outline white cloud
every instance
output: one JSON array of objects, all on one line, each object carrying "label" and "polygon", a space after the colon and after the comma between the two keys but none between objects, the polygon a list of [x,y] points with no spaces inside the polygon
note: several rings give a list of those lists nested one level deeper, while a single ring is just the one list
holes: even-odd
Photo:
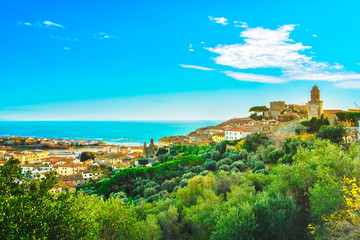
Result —
[{"label": "white cloud", "polygon": [[53,27],[66,28],[64,26],[50,21],[45,21],[42,23],[48,26]]},{"label": "white cloud", "polygon": [[[315,61],[305,53],[312,47],[303,45],[301,42],[296,42],[290,38],[290,33],[295,30],[296,25],[292,24],[281,26],[275,30],[267,29],[261,27],[251,28],[247,28],[239,34],[245,43],[241,44],[221,45],[214,47],[204,48],[209,51],[220,55],[213,58],[217,64],[230,67],[237,69],[262,69],[267,68],[274,69],[280,69],[281,73],[279,77],[255,74],[251,74],[233,71],[224,71],[225,74],[238,80],[256,82],[282,83],[287,81],[296,80],[326,81],[335,82],[354,80],[360,80],[360,74],[351,72],[341,71],[344,67],[338,63],[332,64]],[[343,86],[340,83],[336,86]]]},{"label": "white cloud", "polygon": [[360,81],[347,81],[343,82],[340,82],[335,84],[335,86],[343,88],[354,89],[360,89]]},{"label": "white cloud", "polygon": [[217,17],[208,16],[210,20],[210,21],[214,21],[214,22],[219,24],[226,25],[228,24],[228,20],[226,18],[222,17],[216,18]]},{"label": "white cloud", "polygon": [[282,78],[271,76],[266,75],[254,74],[239,72],[227,71],[223,71],[226,75],[233,78],[237,80],[244,81],[254,82],[267,83],[282,83],[287,82],[287,80]]},{"label": "white cloud", "polygon": [[193,65],[180,64],[181,67],[188,68],[196,69],[200,70],[209,71],[213,71],[216,69],[199,66]]},{"label": "white cloud", "polygon": [[193,45],[191,44],[189,44],[189,51],[191,52],[196,51],[193,49]]},{"label": "white cloud", "polygon": [[100,32],[102,33],[98,33],[92,34],[93,38],[100,39],[105,39],[114,38],[118,38],[114,36],[106,33],[104,32]]},{"label": "white cloud", "polygon": [[326,81],[335,82],[351,80],[360,80],[360,74],[358,73],[354,73],[348,72],[344,73],[330,72],[301,72],[294,74],[288,76],[293,80],[301,80],[322,81]]},{"label": "white cloud", "polygon": [[248,24],[245,22],[238,21],[234,21],[235,27],[238,27],[247,29],[248,28]]},{"label": "white cloud", "polygon": [[311,35],[316,38],[317,37],[319,37],[315,34]]},{"label": "white cloud", "polygon": [[17,24],[22,25],[34,27],[41,28],[47,28],[52,29],[61,28],[65,28],[65,26],[50,21],[44,20],[46,21],[38,21],[34,23],[26,22],[17,22]]}]

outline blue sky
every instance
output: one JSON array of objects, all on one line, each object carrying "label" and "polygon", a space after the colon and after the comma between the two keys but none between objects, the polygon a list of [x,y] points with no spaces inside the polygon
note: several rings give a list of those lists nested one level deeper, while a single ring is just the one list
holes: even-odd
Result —
[{"label": "blue sky", "polygon": [[346,109],[355,107],[354,102],[360,103],[360,50],[359,46],[360,28],[359,1],[353,1],[208,1],[92,1],[20,1],[0,1],[0,27],[2,31],[0,42],[0,79],[1,85],[0,120],[219,120],[248,115],[248,109],[254,105],[269,105],[269,101],[284,100],[288,103],[307,103],[312,85],[318,84],[325,109]]}]

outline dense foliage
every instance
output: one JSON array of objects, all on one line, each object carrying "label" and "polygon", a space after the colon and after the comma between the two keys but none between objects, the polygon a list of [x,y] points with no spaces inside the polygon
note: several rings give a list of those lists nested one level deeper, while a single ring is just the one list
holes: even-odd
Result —
[{"label": "dense foliage", "polygon": [[[47,239],[79,239],[83,238],[96,239],[334,239],[339,236],[343,239],[358,239],[360,234],[359,211],[360,191],[355,178],[360,175],[360,144],[345,145],[340,141],[344,130],[337,126],[325,126],[319,128],[318,139],[301,136],[287,138],[279,149],[271,141],[258,134],[252,134],[242,140],[231,142],[223,142],[212,146],[200,147],[177,146],[158,154],[157,159],[150,167],[139,166],[116,171],[111,178],[99,181],[95,184],[90,184],[75,195],[67,194],[54,195],[46,191],[54,185],[55,179],[50,176],[36,184],[26,181],[20,182],[16,180],[26,178],[14,167],[9,169],[9,163],[0,169],[0,189],[2,210],[13,218],[0,217],[2,236],[23,236],[22,239],[42,238]],[[23,201],[21,206],[10,201],[15,195],[19,198],[15,201]],[[37,211],[24,211],[23,206],[27,209],[33,208]],[[25,230],[18,230],[21,225],[25,225]],[[29,231],[30,227],[34,227],[35,232]],[[68,229],[69,224],[77,228]],[[345,228],[349,232],[340,232]],[[46,226],[43,231],[39,226]],[[35,190],[29,191],[31,185]],[[28,197],[35,200],[29,202]],[[47,230],[53,228],[54,232]],[[46,190],[40,190],[46,186]]]},{"label": "dense foliage", "polygon": [[307,128],[307,132],[310,133],[314,133],[318,132],[320,128],[324,125],[330,125],[330,123],[328,119],[323,115],[319,118],[314,117],[307,121],[304,121],[300,123]]}]

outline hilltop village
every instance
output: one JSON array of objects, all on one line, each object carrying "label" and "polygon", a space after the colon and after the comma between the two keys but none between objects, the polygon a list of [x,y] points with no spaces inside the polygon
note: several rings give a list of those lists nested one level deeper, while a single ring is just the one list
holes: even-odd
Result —
[{"label": "hilltop village", "polygon": [[[359,142],[359,129],[355,122],[345,121],[344,116],[349,113],[360,113],[359,109],[339,110],[324,110],[319,88],[315,85],[310,92],[310,101],[305,105],[287,104],[283,101],[276,101],[270,102],[269,106],[255,106],[250,109],[251,115],[245,118],[234,118],[214,126],[203,127],[183,136],[172,136],[160,138],[157,146],[151,138],[149,145],[145,142],[143,146],[108,145],[102,142],[83,140],[75,140],[32,138],[6,137],[0,138],[0,166],[11,158],[20,159],[22,173],[30,173],[34,179],[43,179],[48,171],[56,171],[60,181],[55,191],[61,191],[70,188],[77,188],[103,177],[107,177],[115,170],[138,166],[151,166],[156,160],[158,155],[168,152],[170,148],[178,146],[196,147],[209,146],[226,141],[237,141],[255,133],[261,134],[265,137],[275,139],[280,142],[293,135],[306,132],[306,128],[302,123],[315,118],[327,118],[331,124],[341,123],[347,127],[347,133],[344,137],[344,143]],[[41,148],[41,150],[28,148],[24,150],[23,146],[28,147]],[[85,157],[87,153],[91,153],[89,157]]]},{"label": "hilltop village", "polygon": [[[310,95],[310,99],[307,104],[303,105],[293,104],[286,104],[285,101],[276,101],[270,102],[270,109],[266,106],[255,106],[250,109],[250,112],[254,112],[247,118],[234,118],[215,126],[211,126],[200,128],[192,132],[185,136],[178,136],[164,137],[159,140],[159,147],[169,147],[178,145],[199,146],[209,145],[227,140],[236,140],[241,139],[253,133],[263,133],[268,135],[283,134],[283,140],[290,135],[296,133],[296,131],[305,131],[305,127],[300,122],[314,118],[321,118],[321,116],[328,119],[330,123],[334,124],[346,120],[341,117],[348,113],[359,113],[360,109],[348,109],[348,111],[340,110],[323,110],[323,102],[320,98],[320,89],[315,85],[311,90]],[[359,142],[358,129],[354,128],[354,131],[349,131],[349,137],[345,140],[348,142]],[[355,127],[357,125],[346,122],[344,124],[349,127]]]}]

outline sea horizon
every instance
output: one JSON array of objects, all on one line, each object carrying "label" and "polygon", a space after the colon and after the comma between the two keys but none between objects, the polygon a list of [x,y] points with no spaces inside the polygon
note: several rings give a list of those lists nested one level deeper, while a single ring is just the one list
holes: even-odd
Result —
[{"label": "sea horizon", "polygon": [[149,143],[151,138],[157,144],[159,139],[166,136],[185,135],[195,130],[200,127],[213,126],[222,122],[223,120],[214,121],[212,120],[146,120],[138,121],[0,121],[0,137],[24,137],[56,139],[83,140],[103,141],[109,144],[134,145],[141,145],[145,142]]}]

